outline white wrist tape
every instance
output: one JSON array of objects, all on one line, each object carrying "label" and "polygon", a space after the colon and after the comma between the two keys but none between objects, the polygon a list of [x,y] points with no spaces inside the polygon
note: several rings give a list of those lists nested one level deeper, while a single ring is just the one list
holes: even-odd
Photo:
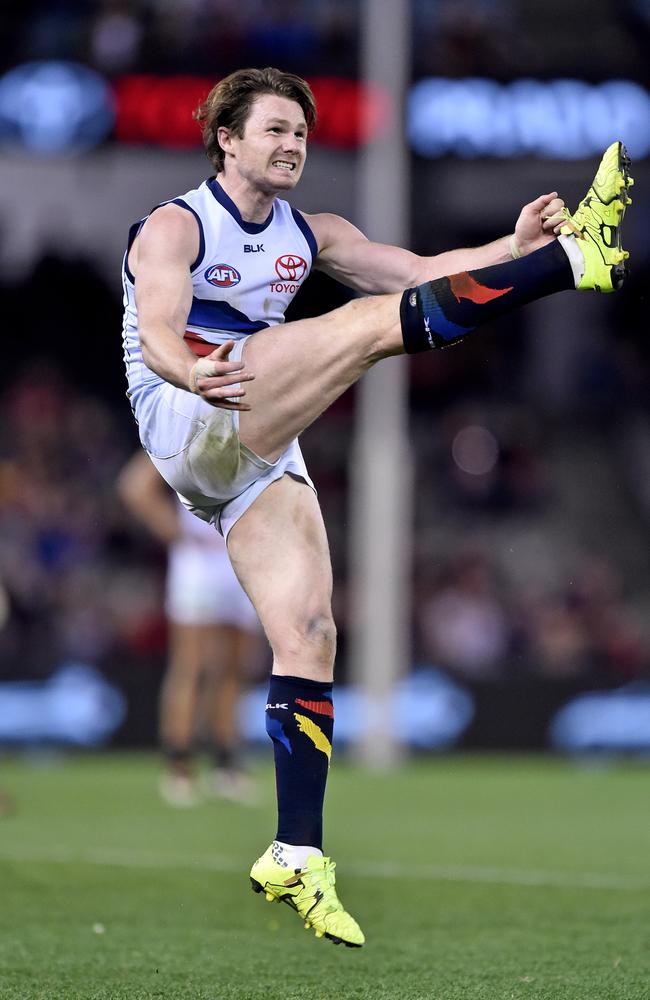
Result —
[{"label": "white wrist tape", "polygon": [[516,242],[515,236],[513,234],[509,239],[509,249],[512,259],[519,259],[522,255],[521,251]]}]

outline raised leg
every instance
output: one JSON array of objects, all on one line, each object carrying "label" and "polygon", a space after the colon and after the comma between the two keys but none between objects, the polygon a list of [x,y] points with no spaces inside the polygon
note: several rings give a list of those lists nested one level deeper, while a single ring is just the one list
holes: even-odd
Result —
[{"label": "raised leg", "polygon": [[611,291],[620,287],[625,277],[627,253],[621,246],[621,225],[633,181],[629,173],[629,158],[621,142],[614,142],[605,153],[595,179],[573,218],[567,216],[562,238],[523,258],[426,282],[401,296],[389,295],[354,301],[324,316],[258,332],[246,344],[244,360],[257,377],[246,389],[251,410],[240,415],[240,439],[257,454],[271,461],[378,360],[396,354],[442,348],[459,341],[478,327],[534,300],[567,289]]},{"label": "raised leg", "polygon": [[323,316],[260,331],[247,341],[244,356],[247,367],[255,373],[255,380],[247,384],[246,398],[252,410],[240,413],[240,439],[255,453],[270,461],[275,460],[290,443],[373,365],[382,358],[404,353],[399,312],[400,295],[387,295],[353,301]]}]

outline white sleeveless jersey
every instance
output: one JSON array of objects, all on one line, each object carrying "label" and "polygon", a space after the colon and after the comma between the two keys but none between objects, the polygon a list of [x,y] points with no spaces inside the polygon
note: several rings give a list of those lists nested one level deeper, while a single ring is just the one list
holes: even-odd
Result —
[{"label": "white sleeveless jersey", "polygon": [[[191,268],[193,295],[187,326],[186,339],[196,354],[208,354],[214,346],[229,339],[236,340],[265,328],[284,322],[284,313],[309,272],[317,254],[317,245],[312,231],[303,216],[283,200],[277,198],[266,221],[260,225],[243,220],[237,207],[214,177],[172,202],[190,211],[198,223],[200,238],[199,253]],[[137,417],[150,392],[163,381],[144,364],[138,333],[138,321],[134,290],[134,279],[127,262],[128,252],[146,218],[131,227],[128,245],[123,264],[124,315],[123,332],[124,358],[127,372],[128,394]]]}]

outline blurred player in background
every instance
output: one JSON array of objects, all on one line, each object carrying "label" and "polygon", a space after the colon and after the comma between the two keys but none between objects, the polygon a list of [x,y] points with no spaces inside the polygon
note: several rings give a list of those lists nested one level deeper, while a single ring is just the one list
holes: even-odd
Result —
[{"label": "blurred player in background", "polygon": [[[257,792],[242,763],[238,717],[239,703],[259,647],[260,631],[257,614],[234,574],[223,538],[212,527],[192,515],[176,500],[146,454],[138,451],[123,470],[118,483],[119,494],[130,512],[168,549],[165,610],[168,622],[169,658],[160,696],[159,735],[165,765],[159,787],[162,797],[172,806],[189,807],[199,803],[202,793],[253,805]],[[206,781],[199,782],[196,757],[200,744],[207,750],[212,765]]]},{"label": "blurred player in background", "polygon": [[[364,944],[364,934],[336,895],[334,862],[322,853],[322,810],[331,752],[334,714],[332,688],[336,633],[331,607],[332,575],[324,521],[296,437],[375,363],[390,356],[438,349],[459,342],[479,326],[543,296],[570,289],[611,291],[623,282],[625,267],[618,229],[627,201],[627,158],[620,142],[608,149],[592,187],[572,218],[554,191],[523,207],[512,233],[482,247],[422,258],[404,249],[372,243],[348,221],[331,214],[304,215],[279,197],[295,188],[305,164],[307,140],[317,118],[313,95],[305,80],[273,69],[239,71],[218,83],[196,113],[215,175],[196,189],[159,207],[131,228],[124,264],[124,347],[130,398],[145,450],[188,508],[224,533],[235,571],[255,606],[274,653],[267,707],[267,730],[274,744],[278,809],[277,837],[250,870],[252,886],[271,900],[286,900],[317,935],[355,948]],[[358,299],[326,315],[283,325],[286,309],[313,265],[371,298]]]}]

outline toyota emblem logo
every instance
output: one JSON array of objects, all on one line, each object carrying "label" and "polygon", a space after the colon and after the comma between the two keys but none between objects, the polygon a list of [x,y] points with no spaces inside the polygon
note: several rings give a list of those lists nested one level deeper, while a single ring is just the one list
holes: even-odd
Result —
[{"label": "toyota emblem logo", "polygon": [[293,254],[286,254],[277,258],[275,265],[276,272],[281,280],[297,282],[303,278],[307,269],[307,262],[300,256]]}]

